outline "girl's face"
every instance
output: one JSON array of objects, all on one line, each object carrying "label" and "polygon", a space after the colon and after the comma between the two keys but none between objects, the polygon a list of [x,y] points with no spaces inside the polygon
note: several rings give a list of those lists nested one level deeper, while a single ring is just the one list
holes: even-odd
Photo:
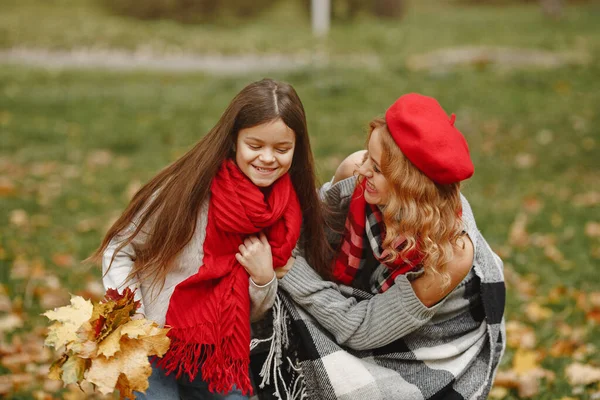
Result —
[{"label": "girl's face", "polygon": [[243,173],[258,187],[268,187],[289,170],[291,166],[295,147],[296,137],[294,131],[290,128],[280,118],[256,126],[240,130],[237,137],[235,152],[235,162]]},{"label": "girl's face", "polygon": [[379,127],[374,129],[371,135],[367,146],[368,150],[365,160],[358,170],[358,172],[366,181],[364,196],[367,203],[377,205],[383,205],[387,204],[391,191],[391,185],[381,172],[381,163],[383,148],[381,141],[381,130],[384,127]]}]

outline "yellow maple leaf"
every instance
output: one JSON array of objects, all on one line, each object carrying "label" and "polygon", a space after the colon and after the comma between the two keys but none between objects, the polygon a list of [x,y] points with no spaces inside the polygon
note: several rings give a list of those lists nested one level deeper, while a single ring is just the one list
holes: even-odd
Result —
[{"label": "yellow maple leaf", "polygon": [[52,363],[48,374],[48,378],[54,380],[61,380],[62,370],[62,365],[67,361],[68,357],[65,353],[60,358]]},{"label": "yellow maple leaf", "polygon": [[62,370],[61,379],[65,386],[71,383],[78,383],[82,381],[84,377],[84,373],[87,367],[87,360],[74,356],[70,356],[62,366]]},{"label": "yellow maple leaf", "polygon": [[139,341],[144,345],[149,355],[153,355],[161,357],[166,353],[169,348],[170,344],[170,339],[166,336],[169,329],[160,328],[157,326],[153,326],[150,332],[147,336],[143,336],[139,337]]},{"label": "yellow maple leaf", "polygon": [[58,308],[46,312],[42,314],[51,320],[58,321],[49,327],[45,344],[57,348],[64,346],[73,341],[77,340],[77,331],[81,325],[89,319],[92,313],[93,307],[91,302],[79,296],[71,296],[71,305]]},{"label": "yellow maple leaf", "polygon": [[120,395],[120,399],[135,399],[136,397],[129,381],[126,375],[122,374],[121,374],[117,380],[116,389],[119,390]]},{"label": "yellow maple leaf", "polygon": [[107,357],[111,357],[121,349],[120,343],[122,335],[122,327],[118,327],[113,331],[98,345],[97,354]]},{"label": "yellow maple leaf", "polygon": [[67,350],[73,353],[82,358],[94,358],[97,354],[97,343],[95,337],[95,329],[89,321],[84,322],[77,331],[77,340],[71,343],[67,346]]},{"label": "yellow maple leaf", "polygon": [[168,329],[158,327],[158,325],[152,321],[143,319],[131,321],[123,326],[122,331],[122,335],[126,336],[132,339],[138,339],[138,345],[142,346],[147,350],[147,354],[161,356],[165,354],[169,347],[170,343],[170,339],[166,336]]},{"label": "yellow maple leaf", "polygon": [[[104,394],[112,393],[115,389],[120,375],[123,374],[127,377],[128,388],[133,391],[139,391],[144,392],[148,387],[148,378],[152,370],[145,347],[136,345],[137,340],[133,340],[124,338],[121,346],[121,350],[112,357],[99,356],[91,361],[91,365],[85,376],[86,380],[96,385],[99,391]],[[128,391],[123,386],[120,390]]]},{"label": "yellow maple leaf", "polygon": [[100,392],[107,394],[118,390],[122,398],[134,398],[133,391],[144,392],[148,386],[148,378],[152,371],[148,356],[163,356],[169,348],[170,341],[167,335],[168,329],[160,328],[155,322],[144,319],[135,320],[131,319],[139,305],[134,299],[134,292],[127,290],[121,294],[114,290],[108,290],[103,302],[95,304],[76,296],[71,299],[71,305],[44,313],[50,320],[56,321],[50,328],[45,344],[61,348],[64,352],[50,367],[49,376],[54,379],[62,380],[65,385],[72,383],[82,384],[89,383],[96,385]]},{"label": "yellow maple leaf", "polygon": [[127,335],[130,338],[134,339],[141,335],[146,336],[148,335],[152,326],[155,325],[152,321],[144,319],[140,319],[136,320],[132,320],[124,325],[123,324],[122,333],[123,335]]}]

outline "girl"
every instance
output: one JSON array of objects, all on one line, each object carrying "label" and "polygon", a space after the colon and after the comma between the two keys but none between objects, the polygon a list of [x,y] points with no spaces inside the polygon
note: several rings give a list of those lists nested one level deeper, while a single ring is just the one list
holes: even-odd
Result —
[{"label": "girl", "polygon": [[[450,119],[434,98],[411,93],[398,99],[387,111],[384,118],[371,121],[366,152],[355,153],[342,163],[332,182],[320,190],[325,202],[337,212],[343,235],[337,237],[339,251],[331,269],[335,283],[323,280],[300,255],[278,285],[290,296],[281,297],[292,322],[286,328],[296,334],[285,351],[294,353],[299,363],[291,370],[293,376],[274,382],[278,393],[324,399],[442,399],[486,398],[504,348],[505,339],[503,317],[505,293],[501,260],[492,251],[477,229],[470,206],[459,190],[460,182],[472,176],[473,168],[465,139],[454,126],[454,114]],[[276,387],[280,382],[286,391]]]},{"label": "girl", "polygon": [[139,312],[160,324],[170,326],[171,346],[166,355],[154,366],[147,395],[139,394],[138,398],[244,398],[251,388],[248,374],[249,364],[250,320],[258,318],[272,305],[277,286],[273,268],[286,265],[299,238],[301,221],[306,236],[315,239],[305,257],[315,263],[324,262],[327,248],[315,183],[313,162],[303,105],[292,87],[286,83],[264,79],[247,86],[233,99],[215,126],[186,154],[160,172],[135,195],[128,207],[107,233],[95,256],[102,259],[105,287],[122,289],[127,286],[135,289],[142,306]]}]

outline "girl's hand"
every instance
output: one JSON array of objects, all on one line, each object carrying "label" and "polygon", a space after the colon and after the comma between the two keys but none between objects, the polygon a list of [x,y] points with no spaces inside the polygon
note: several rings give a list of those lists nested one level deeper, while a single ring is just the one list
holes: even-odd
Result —
[{"label": "girl's hand", "polygon": [[274,278],[273,263],[271,249],[266,236],[261,232],[258,237],[254,236],[250,236],[244,240],[244,243],[239,246],[239,252],[235,256],[237,260],[246,270],[255,284],[259,286],[263,286],[269,283]]},{"label": "girl's hand", "polygon": [[289,271],[293,266],[295,261],[295,257],[290,257],[290,258],[287,263],[283,266],[276,269],[275,270],[276,275],[277,279],[282,279]]}]

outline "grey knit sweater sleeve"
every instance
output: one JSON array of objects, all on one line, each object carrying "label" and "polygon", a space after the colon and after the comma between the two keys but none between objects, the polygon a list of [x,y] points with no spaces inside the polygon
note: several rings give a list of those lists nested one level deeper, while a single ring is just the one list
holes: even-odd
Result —
[{"label": "grey knit sweater sleeve", "polygon": [[443,301],[430,308],[426,307],[417,297],[406,275],[398,275],[394,285],[384,293],[374,295],[371,299],[359,301],[352,297],[347,297],[342,294],[338,285],[332,282],[323,280],[307,263],[303,257],[299,256],[290,271],[279,282],[280,287],[290,294],[293,300],[301,306],[335,337],[338,344],[359,350],[371,349],[383,346],[403,337],[421,327],[429,321],[443,303]]}]

